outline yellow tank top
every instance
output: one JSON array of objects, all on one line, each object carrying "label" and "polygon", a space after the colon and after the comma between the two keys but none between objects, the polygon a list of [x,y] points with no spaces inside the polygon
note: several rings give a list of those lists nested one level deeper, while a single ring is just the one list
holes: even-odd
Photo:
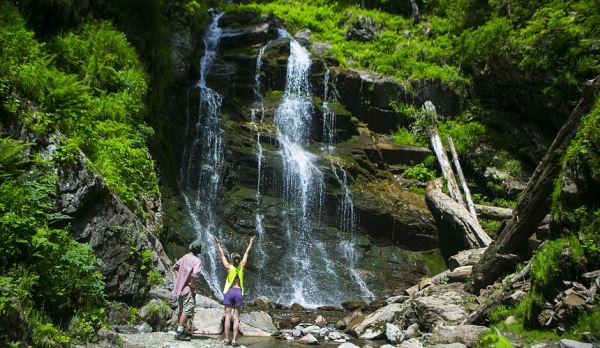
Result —
[{"label": "yellow tank top", "polygon": [[230,268],[227,275],[225,286],[223,292],[225,294],[226,294],[233,284],[233,282],[237,275],[238,279],[239,277],[239,282],[242,293],[243,295],[244,293],[244,280],[243,282],[244,275],[244,269],[241,264],[236,267]]}]

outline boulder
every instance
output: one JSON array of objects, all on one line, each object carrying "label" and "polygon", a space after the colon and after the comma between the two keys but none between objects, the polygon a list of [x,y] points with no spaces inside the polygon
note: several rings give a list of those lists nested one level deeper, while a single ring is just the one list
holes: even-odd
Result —
[{"label": "boulder", "polygon": [[394,324],[390,323],[386,323],[385,334],[387,340],[393,344],[395,344],[399,343],[403,341],[405,337],[404,333],[401,328]]},{"label": "boulder", "polygon": [[396,347],[401,348],[422,348],[424,347],[422,343],[418,339],[414,338],[412,338],[402,342],[401,344]]},{"label": "boulder", "polygon": [[310,30],[305,28],[299,31],[294,35],[294,39],[303,46],[309,48],[310,48],[311,44],[310,40],[311,32]]},{"label": "boulder", "polygon": [[360,348],[360,347],[352,343],[347,342],[345,343],[340,344],[337,348]]},{"label": "boulder", "polygon": [[315,320],[315,324],[320,327],[322,328],[326,326],[327,325],[327,321],[322,315],[318,315],[316,319]]},{"label": "boulder", "polygon": [[365,301],[358,299],[354,299],[356,300],[349,300],[342,303],[342,307],[347,310],[353,312],[357,310],[362,310],[368,307],[368,305]]},{"label": "boulder", "polygon": [[293,303],[291,306],[291,310],[294,311],[299,311],[304,310],[304,307],[301,305],[297,303]]},{"label": "boulder", "polygon": [[398,314],[405,310],[405,304],[395,304],[388,305],[365,317],[352,331],[361,339],[376,339],[381,337],[384,335],[386,328],[386,323],[393,321]]},{"label": "boulder", "polygon": [[367,42],[372,41],[379,32],[380,28],[377,22],[372,18],[361,14],[354,19],[351,23],[345,35],[347,39],[352,40],[363,42]]},{"label": "boulder", "polygon": [[409,339],[419,337],[421,336],[421,333],[419,329],[419,325],[416,323],[412,323],[414,324],[409,325],[404,332],[405,336],[405,339]]},{"label": "boulder", "polygon": [[303,329],[302,330],[303,335],[312,334],[317,334],[320,332],[321,328],[321,327],[316,325],[312,325],[307,327],[306,327]]},{"label": "boulder", "polygon": [[462,284],[454,284],[458,286],[451,285],[434,285],[435,289],[427,296],[423,296],[413,299],[413,306],[414,312],[421,327],[428,331],[432,329],[435,323],[441,320],[449,325],[456,324],[463,320],[470,312],[466,304],[470,302],[476,303],[476,296],[466,292],[462,288]]},{"label": "boulder", "polygon": [[434,327],[434,328],[431,334],[427,339],[429,344],[443,344],[460,343],[470,347],[476,346],[483,335],[484,335],[491,330],[487,327],[474,325],[465,325],[447,326],[443,325]]},{"label": "boulder", "polygon": [[223,310],[224,306],[219,302],[211,298],[198,294],[196,294],[196,305],[197,307],[206,308],[218,308],[222,310]]},{"label": "boulder", "polygon": [[272,318],[267,312],[261,311],[256,311],[248,313],[242,313],[240,316],[240,332],[245,336],[271,336],[276,333],[277,330],[273,322]]},{"label": "boulder", "polygon": [[335,341],[341,339],[343,337],[342,334],[336,331],[333,331],[329,333],[328,336],[329,339]]},{"label": "boulder", "polygon": [[196,307],[193,319],[192,320],[192,326],[194,334],[207,335],[214,335],[219,334],[223,332],[223,324],[224,308],[208,308]]},{"label": "boulder", "polygon": [[487,247],[483,247],[485,248],[469,249],[463,250],[452,256],[448,260],[448,268],[452,270],[458,267],[465,266],[472,266],[476,264],[481,258]]},{"label": "boulder", "polygon": [[468,347],[464,344],[462,343],[452,343],[448,344],[436,344],[429,346],[432,348],[464,348]]},{"label": "boulder", "polygon": [[560,342],[560,347],[563,348],[592,348],[595,346],[593,345],[594,344],[581,342],[569,339],[561,339]]},{"label": "boulder", "polygon": [[311,334],[307,334],[298,340],[299,343],[311,345],[318,345],[319,343],[318,339]]},{"label": "boulder", "polygon": [[269,308],[271,303],[271,301],[268,297],[264,296],[259,296],[254,302],[255,305],[263,310],[265,310]]}]

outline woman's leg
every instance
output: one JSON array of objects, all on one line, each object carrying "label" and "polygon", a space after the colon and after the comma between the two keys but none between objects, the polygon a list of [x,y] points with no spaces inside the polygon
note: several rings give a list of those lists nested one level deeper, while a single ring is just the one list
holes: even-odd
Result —
[{"label": "woman's leg", "polygon": [[234,307],[233,309],[232,307],[233,315],[233,342],[235,342],[237,338],[239,327],[240,309],[242,308],[238,307]]},{"label": "woman's leg", "polygon": [[[224,324],[225,340],[229,341],[229,337],[230,325],[231,316],[232,306],[228,305],[225,305],[225,320]],[[234,340],[235,338],[235,332],[234,334]]]}]

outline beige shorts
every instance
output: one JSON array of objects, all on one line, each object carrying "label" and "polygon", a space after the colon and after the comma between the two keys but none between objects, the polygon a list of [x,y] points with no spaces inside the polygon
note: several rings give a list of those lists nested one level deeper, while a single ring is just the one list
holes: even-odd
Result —
[{"label": "beige shorts", "polygon": [[193,316],[195,307],[196,305],[195,293],[193,292],[189,292],[189,293],[185,295],[179,296],[178,301],[179,311],[180,315],[183,312],[189,317]]}]

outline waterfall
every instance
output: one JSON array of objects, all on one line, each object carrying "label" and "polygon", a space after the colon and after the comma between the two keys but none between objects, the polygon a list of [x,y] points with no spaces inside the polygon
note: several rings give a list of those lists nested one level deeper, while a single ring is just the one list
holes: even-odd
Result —
[{"label": "waterfall", "polygon": [[[342,196],[337,207],[338,227],[343,233],[347,235],[348,239],[340,243],[341,250],[345,259],[348,264],[348,269],[353,279],[359,287],[361,296],[366,299],[375,299],[374,295],[368,288],[365,282],[357,271],[358,255],[356,251],[357,247],[355,241],[358,222],[358,216],[356,215],[351,195],[347,174],[341,163],[336,163],[330,161],[332,171],[337,180],[340,184],[342,192]],[[323,110],[323,141],[325,145],[324,149],[332,156],[335,152],[335,126],[336,116],[330,107],[330,102],[337,102],[336,78],[332,79],[331,97],[329,92],[330,72],[328,67],[324,62],[324,92],[322,108]]]},{"label": "waterfall", "polygon": [[223,14],[213,14],[210,24],[203,40],[205,49],[204,54],[200,62],[200,79],[196,86],[199,91],[199,110],[196,119],[192,120],[189,113],[185,132],[186,138],[184,147],[181,174],[181,185],[186,207],[196,234],[196,238],[200,240],[204,248],[201,255],[202,269],[202,274],[215,296],[222,298],[221,280],[217,273],[221,266],[213,236],[222,238],[220,224],[217,220],[216,207],[218,200],[216,194],[220,187],[223,158],[223,126],[219,114],[222,98],[217,92],[209,88],[206,84],[206,77],[210,72],[217,54],[221,33],[218,23]]},{"label": "waterfall", "polygon": [[[257,56],[254,82],[253,86],[257,107],[251,109],[251,121],[256,132],[256,146],[257,168],[257,181],[255,199],[256,203],[255,214],[255,229],[257,237],[255,249],[257,254],[256,261],[258,272],[257,277],[261,280],[265,271],[265,266],[267,262],[267,254],[264,247],[265,237],[265,231],[263,225],[263,216],[261,212],[262,198],[262,170],[263,150],[261,142],[261,132],[259,126],[262,126],[264,119],[264,105],[261,89],[261,84],[260,73],[262,65],[262,59],[264,52],[268,44],[260,48]],[[256,293],[263,293],[264,283],[259,281],[256,288]],[[260,119],[257,118],[257,112],[260,116]]]}]

